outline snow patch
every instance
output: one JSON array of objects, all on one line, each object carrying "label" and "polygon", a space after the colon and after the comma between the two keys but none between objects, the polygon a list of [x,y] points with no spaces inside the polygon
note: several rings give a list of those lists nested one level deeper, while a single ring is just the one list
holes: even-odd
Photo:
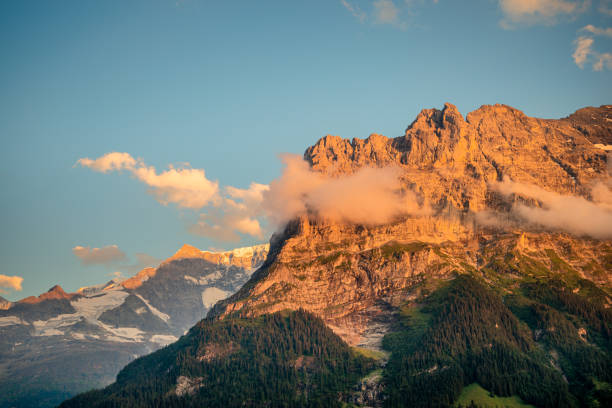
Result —
[{"label": "snow patch", "polygon": [[106,335],[105,339],[109,341],[120,342],[142,342],[144,332],[136,328],[127,327],[123,328],[121,327],[115,328],[101,322],[98,322],[98,326],[99,325],[107,331],[111,333],[110,335]]},{"label": "snow patch", "polygon": [[0,317],[0,327],[8,326],[13,325],[24,325],[28,323],[26,322],[25,322],[18,317],[16,316],[7,316],[5,317]]},{"label": "snow patch", "polygon": [[178,338],[172,335],[166,335],[156,334],[151,337],[150,341],[164,346],[172,343],[178,340]]},{"label": "snow patch", "polygon": [[121,305],[130,294],[120,289],[113,289],[103,292],[103,294],[80,298],[75,301],[70,302],[73,307],[76,311],[76,314],[83,316],[89,321],[97,321],[101,314],[108,310],[113,309]]},{"label": "snow patch", "polygon": [[40,320],[32,322],[34,328],[34,332],[32,335],[37,337],[44,336],[62,335],[65,333],[58,328],[64,328],[75,324],[81,321],[82,317],[77,314],[62,314],[46,320]]},{"label": "snow patch", "polygon": [[165,322],[169,322],[170,316],[160,311],[149,303],[145,298],[138,294],[134,294],[141,300],[142,300],[149,309],[153,314],[161,319]]},{"label": "snow patch", "polygon": [[184,279],[194,284],[199,285],[207,285],[222,278],[223,276],[220,270],[215,271],[209,274],[199,278],[199,279],[192,276],[186,275],[185,274]]},{"label": "snow patch", "polygon": [[223,299],[227,298],[231,293],[215,287],[210,287],[205,289],[202,293],[202,302],[205,308],[211,308],[214,304]]},{"label": "snow patch", "polygon": [[594,144],[594,147],[600,149],[601,149],[605,151],[612,151],[612,145]]}]

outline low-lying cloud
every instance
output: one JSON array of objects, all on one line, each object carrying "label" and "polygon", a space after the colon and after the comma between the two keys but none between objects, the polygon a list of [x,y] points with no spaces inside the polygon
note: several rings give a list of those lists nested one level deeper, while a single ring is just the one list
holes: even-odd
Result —
[{"label": "low-lying cloud", "polygon": [[22,291],[22,286],[23,278],[19,276],[9,276],[0,274],[0,293],[6,293],[7,288],[9,290]]},{"label": "low-lying cloud", "polygon": [[383,224],[403,215],[423,215],[429,213],[428,209],[419,205],[416,195],[411,191],[403,189],[400,177],[402,173],[398,167],[372,168],[363,168],[350,175],[331,177],[312,170],[307,162],[297,155],[282,155],[281,159],[285,166],[281,177],[271,182],[269,190],[264,193],[262,207],[270,221],[277,226],[282,225],[294,217],[310,214],[334,221],[370,225]]},{"label": "low-lying cloud", "polygon": [[119,171],[124,170],[128,171],[137,179],[150,187],[149,191],[161,204],[166,205],[172,203],[184,208],[199,209],[213,202],[218,199],[218,182],[207,179],[204,170],[191,168],[187,162],[180,167],[170,165],[168,169],[158,173],[154,166],[147,166],[142,159],[135,159],[130,154],[122,152],[110,152],[96,159],[82,158],[78,160],[77,164],[105,174],[110,171]]},{"label": "low-lying cloud", "polygon": [[[608,186],[602,183],[596,184],[592,191],[594,202],[581,197],[569,196],[547,191],[537,186],[515,182],[505,178],[504,181],[490,184],[490,188],[506,197],[514,194],[537,201],[542,207],[531,206],[515,202],[510,215],[519,222],[555,231],[562,231],[581,236],[588,236],[598,239],[605,239],[612,238],[612,194]],[[489,212],[484,212],[477,215],[477,221],[482,224],[499,227],[509,223],[508,215],[502,215]]]},{"label": "low-lying cloud", "polygon": [[83,266],[100,264],[101,265],[110,265],[122,261],[126,259],[126,254],[119,249],[117,245],[111,245],[100,248],[95,248],[79,246],[75,246],[72,250],[73,254],[79,259]]}]

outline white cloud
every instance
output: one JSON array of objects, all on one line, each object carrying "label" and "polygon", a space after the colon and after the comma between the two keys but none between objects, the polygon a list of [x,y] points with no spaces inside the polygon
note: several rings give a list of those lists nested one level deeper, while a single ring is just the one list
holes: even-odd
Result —
[{"label": "white cloud", "polygon": [[241,189],[230,186],[226,187],[225,192],[226,196],[219,207],[210,210],[205,214],[200,214],[198,222],[193,225],[189,228],[190,232],[199,235],[210,237],[219,241],[230,242],[236,242],[240,240],[242,234],[253,236],[259,238],[263,238],[264,231],[258,218],[264,214],[261,206],[264,192],[268,190],[269,186],[257,183],[252,183],[248,189]]},{"label": "white cloud", "polygon": [[572,56],[575,62],[578,67],[583,68],[590,54],[593,52],[591,48],[594,42],[593,38],[587,37],[580,37],[575,40],[576,47],[574,52]]},{"label": "white cloud", "polygon": [[356,18],[361,22],[363,23],[366,19],[367,18],[367,14],[360,9],[359,6],[354,5],[350,4],[347,0],[341,0],[341,4]]},{"label": "white cloud", "polygon": [[534,24],[538,23],[551,24],[556,23],[560,17],[570,18],[570,19],[585,11],[590,5],[590,0],[579,1],[557,0],[499,0],[499,5],[504,15],[501,25],[505,28],[511,28],[519,24]]},{"label": "white cloud", "polygon": [[106,173],[112,170],[119,171],[125,169],[132,169],[137,165],[138,161],[131,156],[130,154],[122,152],[110,152],[96,159],[84,158],[79,159],[77,163],[84,167],[88,167],[99,172]]},{"label": "white cloud", "polygon": [[[513,207],[511,215],[518,218],[520,222],[555,231],[563,231],[582,236],[588,236],[599,239],[607,239],[612,238],[612,212],[610,208],[612,194],[607,186],[598,183],[593,189],[595,202],[581,197],[563,195],[545,190],[537,186],[515,182],[505,178],[503,182],[495,182],[490,185],[491,189],[507,197],[513,194],[536,200],[541,206],[529,206],[524,204],[516,203]],[[498,214],[483,212],[476,220],[486,225],[502,226],[510,223],[507,218],[501,218]]]},{"label": "white cloud", "polygon": [[597,36],[604,36],[611,37],[612,39],[612,28],[599,28],[590,24],[582,28],[582,30],[589,32]]},{"label": "white cloud", "polygon": [[23,278],[19,276],[9,276],[1,274],[0,275],[0,288],[11,289],[16,291],[20,291],[22,290],[22,286]]},{"label": "white cloud", "polygon": [[414,193],[403,189],[401,181],[401,170],[395,167],[375,168],[363,168],[352,174],[339,177],[331,177],[315,171],[299,155],[284,155],[280,157],[285,165],[281,177],[271,182],[269,190],[264,193],[262,207],[267,217],[276,226],[280,226],[295,217],[308,214],[339,222],[375,225],[387,223],[398,217],[406,215],[420,215],[429,213],[428,208],[420,206]]},{"label": "white cloud", "polygon": [[395,167],[377,168],[363,168],[353,174],[336,177],[331,177],[311,169],[309,165],[301,156],[287,154],[280,157],[285,166],[280,177],[272,181],[269,186],[255,183],[247,189],[225,188],[226,195],[221,206],[200,215],[198,221],[189,228],[192,233],[213,238],[220,241],[239,241],[241,234],[259,237],[263,237],[267,227],[279,229],[295,217],[307,215],[337,222],[375,225],[384,224],[404,215],[424,215],[430,212],[428,207],[420,205],[414,193],[403,188],[401,181],[401,170]]},{"label": "white cloud", "polygon": [[76,246],[71,250],[75,256],[80,259],[82,265],[93,265],[98,264],[109,265],[126,259],[125,253],[119,249],[117,245],[110,245],[100,248],[93,248],[80,246]]},{"label": "white cloud", "polygon": [[373,3],[374,9],[375,22],[382,24],[397,24],[399,11],[395,5],[392,0],[378,0]]},{"label": "white cloud", "polygon": [[[602,36],[612,38],[612,28],[599,28],[590,24],[579,30],[586,35],[581,35],[574,41],[575,47],[574,53],[572,55],[574,61],[579,68],[583,69],[587,63],[592,64],[593,71],[601,71],[605,69],[612,70],[612,53],[607,52],[601,53],[594,49],[595,40],[592,36]],[[589,36],[587,33],[593,35]]]},{"label": "white cloud", "polygon": [[124,169],[130,171],[133,176],[150,187],[149,191],[158,201],[164,205],[172,203],[184,208],[199,209],[218,199],[218,182],[207,180],[204,170],[190,168],[188,162],[178,169],[171,165],[168,170],[158,173],[154,166],[148,166],[140,159],[134,159],[129,153],[110,152],[94,160],[87,158],[81,158],[76,162],[82,166],[91,168],[96,171],[106,173],[112,170],[118,171]]},{"label": "white cloud", "polygon": [[605,69],[612,70],[612,54],[610,53],[604,53],[602,54],[597,54],[595,57],[595,61],[593,65],[593,70],[596,71],[602,71],[605,67]]},{"label": "white cloud", "polygon": [[408,26],[407,22],[402,19],[402,15],[409,14],[411,8],[414,6],[412,1],[408,0],[400,1],[398,6],[393,0],[376,0],[370,3],[366,6],[370,12],[363,11],[363,9],[356,4],[356,1],[340,0],[340,2],[356,19],[362,23],[366,21],[370,21],[375,24],[386,25],[390,25],[396,28],[404,29]]}]

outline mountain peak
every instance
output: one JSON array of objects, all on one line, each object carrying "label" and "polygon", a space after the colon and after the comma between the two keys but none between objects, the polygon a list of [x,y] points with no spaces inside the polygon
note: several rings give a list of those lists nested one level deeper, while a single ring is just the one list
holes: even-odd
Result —
[{"label": "mountain peak", "polygon": [[46,292],[37,297],[33,296],[30,296],[19,301],[21,303],[27,303],[32,304],[41,302],[46,300],[50,300],[69,299],[77,295],[73,293],[72,294],[66,293],[60,285],[55,285]]},{"label": "mountain peak", "polygon": [[60,285],[54,285],[53,287],[49,289],[47,293],[52,293],[60,295],[66,295],[66,293]]},{"label": "mountain peak", "polygon": [[188,244],[184,244],[170,259],[191,258],[195,258],[203,256],[201,255],[203,251],[193,246]]}]

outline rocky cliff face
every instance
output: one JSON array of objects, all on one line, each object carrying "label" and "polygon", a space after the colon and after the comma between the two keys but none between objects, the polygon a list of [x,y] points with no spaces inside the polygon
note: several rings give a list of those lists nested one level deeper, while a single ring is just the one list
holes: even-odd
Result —
[{"label": "rocky cliff face", "polygon": [[174,255],[156,268],[146,268],[133,277],[123,281],[114,280],[103,284],[79,289],[76,293],[67,293],[59,286],[55,286],[45,293],[37,297],[32,296],[15,303],[0,304],[0,406],[52,406],[74,393],[110,384],[122,367],[135,358],[175,341],[204,316],[215,302],[228,296],[242,286],[262,263],[268,251],[268,244],[218,253],[202,251],[190,246],[184,246]]},{"label": "rocky cliff face", "polygon": [[443,110],[431,109],[423,110],[407,129],[403,137],[391,138],[374,134],[366,139],[345,139],[328,135],[306,150],[304,157],[315,170],[335,175],[349,173],[366,166],[383,167],[389,165],[401,166],[406,184],[417,192],[436,210],[447,208],[476,211],[495,205],[487,187],[488,182],[510,177],[514,181],[538,185],[551,191],[588,197],[592,183],[607,174],[607,151],[598,145],[612,138],[612,109],[610,105],[580,111],[565,119],[549,120],[528,117],[519,110],[504,105],[484,106],[468,114],[465,120],[453,104],[446,104]]},{"label": "rocky cliff face", "polygon": [[436,283],[460,273],[476,273],[494,283],[532,275],[557,274],[575,282],[575,291],[586,290],[579,283],[584,277],[609,289],[612,282],[612,240],[597,240],[534,228],[495,230],[482,227],[474,222],[474,214],[484,210],[508,211],[513,201],[526,200],[516,193],[508,200],[490,188],[491,182],[501,181],[506,177],[556,193],[591,199],[594,182],[609,179],[610,160],[607,149],[612,133],[612,106],[582,109],[566,119],[554,120],[532,118],[513,108],[503,105],[485,106],[463,117],[452,104],[446,104],[443,110],[423,110],[406,130],[405,135],[394,139],[374,134],[364,140],[327,136],[306,150],[304,157],[315,170],[334,176],[349,174],[367,166],[400,166],[404,187],[417,193],[419,199],[434,210],[429,216],[403,218],[392,224],[380,226],[348,225],[325,222],[314,215],[290,222],[284,231],[273,238],[268,259],[240,291],[214,308],[209,316],[218,317],[234,314],[254,315],[286,309],[302,308],[318,315],[350,344],[377,348],[382,336],[393,323],[393,315],[398,306],[435,287]]},{"label": "rocky cliff face", "polygon": [[0,296],[0,310],[6,310],[11,307],[12,302],[9,301]]}]

